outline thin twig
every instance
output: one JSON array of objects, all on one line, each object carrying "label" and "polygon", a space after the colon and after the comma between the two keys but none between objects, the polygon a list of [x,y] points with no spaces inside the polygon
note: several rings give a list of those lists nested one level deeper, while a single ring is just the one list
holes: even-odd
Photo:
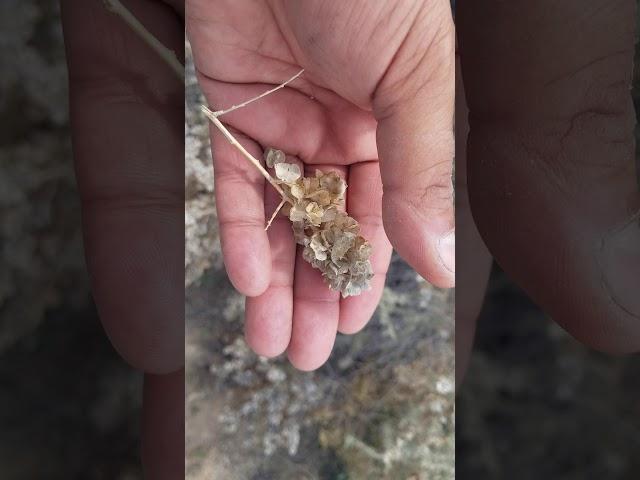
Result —
[{"label": "thin twig", "polygon": [[267,231],[279,212],[282,208],[286,202],[287,201],[283,198],[275,210],[268,222],[265,228],[265,231]]},{"label": "thin twig", "polygon": [[302,69],[292,77],[283,83],[257,96],[242,103],[231,107],[227,109],[213,112],[214,116],[218,117],[224,114],[229,113],[245,106],[270,94],[278,90],[283,88],[301,75],[305,71]]},{"label": "thin twig", "polygon": [[103,0],[105,7],[111,12],[120,16],[127,25],[136,33],[140,36],[142,40],[146,43],[168,64],[180,80],[184,83],[185,77],[184,67],[179,61],[174,52],[163,45],[154,35],[150,33],[138,19],[118,0]]},{"label": "thin twig", "polygon": [[257,159],[250,154],[235,138],[222,123],[221,123],[210,109],[203,105],[200,107],[204,113],[214,124],[231,144],[246,158],[250,161],[285,200],[290,201],[285,193],[276,181],[268,172]]},{"label": "thin twig", "polygon": [[371,459],[379,461],[386,466],[388,464],[388,460],[386,459],[384,454],[380,453],[375,449],[361,440],[351,434],[347,434],[344,439],[344,448],[354,447],[363,453]]}]

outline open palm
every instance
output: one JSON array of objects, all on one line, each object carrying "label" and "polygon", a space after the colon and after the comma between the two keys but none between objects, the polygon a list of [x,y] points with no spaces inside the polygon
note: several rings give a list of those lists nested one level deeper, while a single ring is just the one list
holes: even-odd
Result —
[{"label": "open palm", "polygon": [[256,353],[272,357],[286,350],[294,366],[308,371],[322,365],[330,354],[337,331],[354,334],[368,322],[381,296],[392,247],[387,235],[400,254],[432,283],[445,287],[454,285],[452,188],[451,184],[453,97],[453,33],[448,2],[320,2],[189,0],[186,7],[187,28],[202,89],[214,110],[227,108],[259,94],[305,69],[304,75],[288,87],[221,118],[239,140],[257,159],[268,146],[281,149],[304,166],[306,176],[318,169],[336,171],[348,180],[347,210],[361,225],[362,233],[373,245],[372,263],[375,274],[370,292],[344,299],[325,285],[320,274],[297,254],[289,220],[280,216],[266,233],[264,224],[281,198],[262,176],[213,128],[212,139],[218,212],[225,265],[233,285],[246,296],[246,338]]}]

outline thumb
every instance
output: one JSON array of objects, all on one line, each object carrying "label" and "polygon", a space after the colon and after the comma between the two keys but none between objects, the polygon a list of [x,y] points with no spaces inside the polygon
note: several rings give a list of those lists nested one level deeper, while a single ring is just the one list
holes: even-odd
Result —
[{"label": "thumb", "polygon": [[441,2],[447,7],[437,18],[436,28],[431,28],[428,41],[425,41],[425,30],[429,30],[429,25],[411,31],[389,67],[373,97],[373,112],[378,122],[377,141],[383,187],[383,221],[387,236],[398,253],[427,280],[437,286],[446,288],[455,286],[455,227],[453,199],[452,169],[454,153],[453,114],[454,106],[455,49],[454,30],[448,2]]}]

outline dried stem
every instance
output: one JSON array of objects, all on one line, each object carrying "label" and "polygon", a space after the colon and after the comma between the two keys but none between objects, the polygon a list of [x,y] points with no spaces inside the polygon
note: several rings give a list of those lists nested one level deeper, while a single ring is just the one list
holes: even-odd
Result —
[{"label": "dried stem", "polygon": [[201,106],[202,110],[205,114],[214,124],[234,147],[238,149],[260,172],[278,192],[283,198],[281,204],[277,209],[269,223],[267,228],[279,210],[285,202],[293,203],[292,201],[285,193],[280,186],[267,171],[258,160],[247,151],[242,146],[224,126],[217,118],[222,115],[241,108],[274,92],[284,87],[300,76],[305,71],[302,69],[292,77],[276,87],[269,90],[259,95],[240,104],[232,106],[228,109],[214,112],[205,106]]},{"label": "dried stem", "polygon": [[283,198],[275,210],[268,222],[265,228],[265,231],[267,231],[271,224],[274,220],[279,212],[282,208],[286,202],[287,201]]},{"label": "dried stem", "polygon": [[105,7],[111,12],[121,17],[126,24],[168,64],[183,84],[185,77],[184,68],[173,51],[164,46],[154,35],[150,33],[138,19],[118,0],[103,0]]},{"label": "dried stem", "polygon": [[278,90],[283,88],[301,75],[305,71],[302,69],[292,77],[283,83],[274,88],[267,91],[238,105],[234,105],[227,109],[213,112],[214,116],[218,117],[224,114],[229,113],[233,111],[243,107],[272,93]]},{"label": "dried stem", "polygon": [[[281,195],[282,199],[265,228],[266,231],[286,202],[292,203],[292,201],[286,194],[280,186],[256,158],[249,153],[217,118],[219,116],[241,108],[274,92],[284,87],[300,76],[304,72],[303,68],[297,74],[278,86],[240,104],[233,106],[226,110],[214,112],[203,105],[202,110],[227,139],[243,156],[249,160],[275,189]],[[153,35],[145,27],[119,0],[103,0],[105,7],[111,12],[121,17],[125,23],[169,65],[181,82],[185,81],[184,67],[179,61],[175,53],[166,47]]]},{"label": "dried stem", "polygon": [[235,138],[221,122],[217,118],[214,113],[210,109],[203,105],[200,107],[204,113],[221,132],[230,143],[246,158],[253,164],[271,185],[275,188],[285,201],[290,201],[290,200],[281,187],[256,158],[251,155]]}]

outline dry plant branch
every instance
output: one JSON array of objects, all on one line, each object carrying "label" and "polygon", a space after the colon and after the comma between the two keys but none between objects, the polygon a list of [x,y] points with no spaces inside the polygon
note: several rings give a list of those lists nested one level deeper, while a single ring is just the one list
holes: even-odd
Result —
[{"label": "dry plant branch", "polygon": [[356,220],[340,209],[344,204],[344,196],[347,186],[345,181],[335,172],[316,171],[315,177],[303,177],[303,171],[298,164],[286,163],[286,155],[282,151],[271,149],[265,152],[265,160],[268,167],[274,167],[276,180],[269,173],[235,138],[219,120],[218,116],[242,107],[283,87],[301,74],[302,71],[279,86],[239,105],[226,110],[215,112],[202,105],[202,110],[229,142],[251,162],[282,196],[282,200],[265,226],[266,231],[287,201],[290,205],[287,215],[291,222],[296,243],[303,246],[303,259],[320,271],[329,288],[341,292],[343,298],[354,295],[358,295],[371,288],[372,266],[370,261],[371,245],[360,233],[360,226]]},{"label": "dry plant branch", "polygon": [[[232,145],[256,167],[263,176],[276,190],[283,198],[283,202],[287,202],[291,203],[290,199],[275,180],[255,157],[254,157],[247,151],[242,146],[218,119],[217,117],[243,107],[272,93],[283,88],[301,75],[305,71],[302,68],[299,72],[281,84],[263,93],[240,104],[236,105],[224,110],[212,111],[207,107],[202,104],[201,108],[204,113]],[[274,214],[271,221],[267,224],[267,229],[281,207],[280,205]]]},{"label": "dry plant branch", "polygon": [[302,69],[289,79],[283,83],[261,94],[242,103],[231,107],[227,109],[213,112],[216,117],[220,116],[246,106],[278,90],[283,88],[301,75],[305,71]]},{"label": "dry plant branch", "polygon": [[180,62],[174,52],[163,45],[154,35],[150,33],[138,19],[118,0],[103,0],[105,7],[111,12],[121,17],[124,22],[170,66],[182,83],[184,83],[185,79],[184,67]]},{"label": "dry plant branch", "polygon": [[[222,115],[233,111],[243,107],[268,95],[278,90],[283,88],[301,75],[305,71],[302,68],[299,72],[281,84],[253,98],[224,110],[214,111],[203,105],[201,107],[202,111],[221,132],[230,143],[257,168],[263,176],[276,190],[283,198],[283,202],[287,202],[292,203],[290,199],[285,193],[279,185],[257,159],[250,154],[235,138],[217,118]],[[272,218],[267,225],[267,229],[271,222],[284,203],[280,204]]]},{"label": "dry plant branch", "polygon": [[280,186],[256,158],[247,151],[235,138],[221,122],[217,118],[214,113],[206,106],[202,105],[201,108],[204,113],[232,145],[246,158],[254,165],[263,176],[276,190],[285,200],[288,198]]},{"label": "dry plant branch", "polygon": [[268,222],[265,228],[266,232],[270,226],[283,206],[285,205],[286,201],[285,199],[282,199],[278,206],[276,208],[274,212]]},{"label": "dry plant branch", "polygon": [[223,134],[228,141],[242,153],[260,172],[278,192],[282,196],[282,200],[273,213],[266,225],[265,230],[266,232],[286,202],[293,203],[291,199],[287,196],[280,186],[262,166],[262,164],[244,149],[239,143],[217,118],[217,117],[244,107],[281,89],[299,77],[305,71],[302,69],[293,76],[279,85],[237,105],[234,105],[230,108],[213,112],[205,106],[202,106],[202,110],[205,114]]},{"label": "dry plant branch", "polygon": [[[338,208],[344,205],[344,196],[347,186],[345,181],[334,172],[324,173],[317,169],[315,177],[304,177],[303,172],[297,164],[286,163],[286,155],[281,151],[269,149],[265,159],[269,167],[273,166],[278,180],[274,179],[258,160],[247,151],[218,119],[220,115],[239,109],[284,87],[302,74],[305,70],[300,70],[297,74],[278,86],[229,109],[215,112],[202,105],[202,111],[230,143],[254,166],[282,197],[281,201],[266,225],[266,231],[286,203],[290,204],[287,215],[292,223],[295,242],[303,246],[303,259],[322,272],[325,281],[331,289],[341,292],[343,297],[358,295],[371,288],[370,282],[373,272],[370,260],[371,246],[367,240],[360,235],[360,227],[357,221]],[[130,28],[140,36],[172,69],[184,84],[184,69],[173,52],[165,47],[117,0],[102,0],[108,10],[120,16]]]}]

